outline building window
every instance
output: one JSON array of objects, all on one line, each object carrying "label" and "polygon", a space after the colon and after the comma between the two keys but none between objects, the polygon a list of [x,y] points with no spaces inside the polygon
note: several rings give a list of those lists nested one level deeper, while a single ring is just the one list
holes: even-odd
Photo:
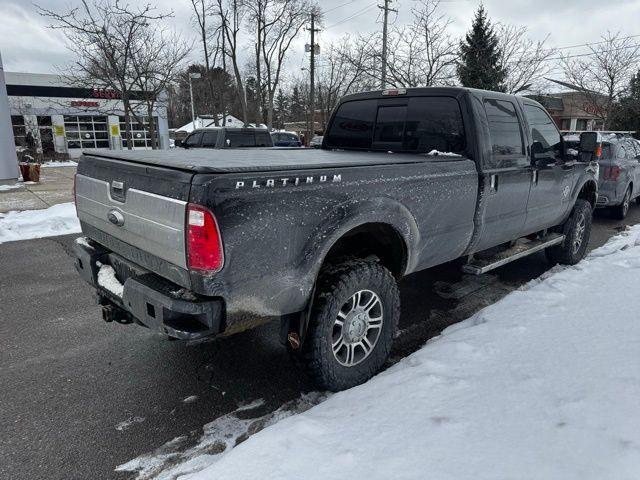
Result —
[{"label": "building window", "polygon": [[577,119],[576,124],[576,130],[579,131],[584,131],[588,129],[588,119]]},{"label": "building window", "polygon": [[69,116],[65,115],[64,118],[66,136],[68,148],[81,148],[85,149],[94,148],[109,148],[109,140],[106,116]]},{"label": "building window", "polygon": [[[131,134],[133,141],[133,148],[152,148],[152,143],[151,134],[148,117],[142,117],[142,124],[138,123],[133,117],[130,120]],[[119,118],[122,141],[123,148],[128,148],[126,136],[126,124],[124,115],[119,117]],[[153,117],[154,121],[156,135],[156,139],[159,143],[158,128],[158,121],[157,117]]]},{"label": "building window", "polygon": [[561,119],[561,124],[560,126],[561,130],[565,130],[567,131],[571,130],[571,119],[569,118],[565,118]]},{"label": "building window", "polygon": [[21,147],[26,147],[26,133],[24,121],[24,117],[21,115],[12,115],[11,118],[13,133],[15,141],[15,145]]}]

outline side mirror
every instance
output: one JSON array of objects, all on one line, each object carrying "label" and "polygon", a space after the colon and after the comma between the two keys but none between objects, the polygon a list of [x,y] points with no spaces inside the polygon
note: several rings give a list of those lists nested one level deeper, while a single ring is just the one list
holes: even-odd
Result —
[{"label": "side mirror", "polygon": [[592,154],[596,152],[598,144],[598,134],[595,132],[583,132],[580,136],[580,146],[579,148],[581,153],[590,153]]},{"label": "side mirror", "polygon": [[184,148],[183,141],[184,140],[179,139],[175,139],[174,142],[175,147],[177,148],[181,147]]}]

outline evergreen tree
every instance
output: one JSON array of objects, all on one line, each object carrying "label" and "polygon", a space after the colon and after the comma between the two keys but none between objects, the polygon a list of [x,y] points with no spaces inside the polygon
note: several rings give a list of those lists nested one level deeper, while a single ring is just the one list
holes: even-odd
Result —
[{"label": "evergreen tree", "polygon": [[498,91],[505,91],[503,83],[506,77],[506,70],[500,63],[501,52],[498,43],[498,38],[488,18],[484,6],[480,5],[473,21],[471,29],[460,43],[459,50],[459,60],[457,66],[458,77],[462,85],[467,87]]},{"label": "evergreen tree", "polygon": [[299,89],[298,85],[294,85],[290,101],[290,115],[292,121],[304,121],[306,114],[305,105],[306,103]]},{"label": "evergreen tree", "polygon": [[285,121],[289,120],[288,116],[289,114],[289,100],[283,93],[281,89],[278,89],[275,99],[274,106],[274,125],[276,128],[283,129]]}]

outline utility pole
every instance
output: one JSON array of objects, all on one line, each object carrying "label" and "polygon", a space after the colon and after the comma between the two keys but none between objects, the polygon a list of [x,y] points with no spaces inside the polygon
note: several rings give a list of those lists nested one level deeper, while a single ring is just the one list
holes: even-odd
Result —
[{"label": "utility pole", "polygon": [[195,118],[194,101],[193,96],[192,79],[197,79],[201,78],[201,74],[197,72],[190,72],[188,76],[189,76],[190,99],[191,103],[192,122],[192,126],[195,131],[196,126],[195,122]]},{"label": "utility pole", "polygon": [[390,11],[397,12],[397,10],[388,7],[392,0],[384,0],[384,6],[377,5],[383,12],[383,30],[382,51],[381,88],[384,89],[386,88],[387,80],[387,48],[388,26],[388,15]]},{"label": "utility pole", "polygon": [[305,141],[307,147],[315,131],[314,126],[315,100],[315,55],[316,51],[315,38],[315,33],[320,30],[315,28],[315,20],[316,14],[311,12],[310,44],[310,110],[310,126]]}]

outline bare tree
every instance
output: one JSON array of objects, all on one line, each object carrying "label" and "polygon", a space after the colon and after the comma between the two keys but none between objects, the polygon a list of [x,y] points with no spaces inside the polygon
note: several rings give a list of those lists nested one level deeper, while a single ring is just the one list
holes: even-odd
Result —
[{"label": "bare tree", "polygon": [[247,12],[247,6],[240,0],[215,0],[214,13],[217,17],[219,27],[224,40],[223,55],[231,60],[234,75],[239,99],[241,105],[243,121],[246,125],[248,122],[248,113],[245,89],[240,67],[241,60],[240,55],[242,48],[240,34],[245,16]]},{"label": "bare tree", "polygon": [[621,37],[619,32],[615,33],[608,32],[602,37],[602,41],[588,46],[590,53],[581,56],[568,54],[560,59],[566,80],[577,87],[584,97],[585,107],[591,113],[603,121],[603,128],[607,129],[607,124],[616,102],[624,93],[629,81],[638,68],[640,60],[640,46],[632,37]]},{"label": "bare tree", "polygon": [[[151,141],[153,150],[158,148],[158,141],[155,120],[153,113],[158,105],[167,103],[168,99],[167,94],[170,86],[177,78],[179,71],[183,66],[186,57],[192,46],[183,41],[178,34],[168,32],[166,29],[161,29],[148,36],[140,37],[131,59],[135,75],[134,85],[139,89],[140,101],[144,104],[148,118]],[[139,124],[143,123],[133,109],[133,114]]]},{"label": "bare tree", "polygon": [[[448,32],[451,20],[439,11],[440,0],[421,0],[412,11],[414,19],[411,25],[393,28],[389,34],[389,45],[387,63],[387,83],[395,87],[408,87],[442,85],[451,84],[455,76],[456,44]],[[381,62],[381,40],[379,34],[365,36],[358,36],[347,51],[348,57],[353,67],[380,84],[381,80],[378,66]]]},{"label": "bare tree", "polygon": [[191,4],[194,12],[194,22],[197,28],[199,40],[202,46],[203,51],[205,71],[203,77],[207,85],[211,102],[209,109],[214,116],[214,121],[215,125],[219,125],[219,121],[218,112],[215,111],[216,104],[219,105],[221,116],[224,124],[225,114],[224,96],[223,92],[216,91],[215,86],[214,75],[211,69],[216,68],[219,56],[224,66],[225,62],[225,56],[224,52],[225,40],[221,25],[217,26],[209,22],[210,17],[215,14],[215,10],[214,5],[211,0],[191,0]]},{"label": "bare tree", "polygon": [[[274,101],[275,95],[281,80],[283,67],[288,52],[293,41],[299,34],[307,22],[311,13],[315,10],[316,15],[320,15],[317,8],[307,0],[256,0],[250,3],[252,24],[255,24],[256,41],[255,45],[257,92],[258,111],[262,104],[266,104],[267,116],[266,123],[270,129],[273,123]],[[263,89],[266,99],[262,98]]]},{"label": "bare tree", "polygon": [[552,64],[548,61],[558,53],[556,49],[546,47],[547,36],[541,41],[534,41],[527,37],[527,27],[520,27],[504,24],[497,24],[497,33],[499,41],[499,48],[501,52],[501,64],[507,73],[504,85],[507,93],[515,94],[523,91],[540,89],[542,81],[552,69]]},{"label": "bare tree", "polygon": [[415,19],[409,27],[395,30],[392,35],[396,47],[390,49],[391,53],[389,63],[392,76],[397,86],[428,86],[450,84],[455,77],[455,63],[457,52],[457,45],[448,33],[452,20],[439,12],[440,0],[422,0],[417,8],[411,9]]},{"label": "bare tree", "polygon": [[125,134],[128,148],[132,148],[130,122],[136,77],[132,64],[132,58],[139,43],[138,39],[148,35],[153,31],[153,23],[171,16],[173,13],[158,13],[151,4],[142,4],[135,6],[120,3],[119,0],[82,0],[80,6],[69,9],[60,13],[37,5],[38,12],[52,21],[50,28],[62,30],[68,40],[68,48],[74,55],[75,60],[72,67],[68,68],[63,75],[68,82],[75,85],[97,84],[112,89],[120,94],[124,106],[125,126]]},{"label": "bare tree", "polygon": [[[324,123],[329,117],[331,112],[341,97],[356,90],[361,72],[353,67],[351,63],[344,54],[343,47],[349,43],[348,37],[345,37],[336,44],[330,44],[323,49],[322,62],[318,67],[317,88],[317,94],[318,104],[323,113],[321,117]],[[323,125],[323,130],[326,126],[327,125]]]}]

